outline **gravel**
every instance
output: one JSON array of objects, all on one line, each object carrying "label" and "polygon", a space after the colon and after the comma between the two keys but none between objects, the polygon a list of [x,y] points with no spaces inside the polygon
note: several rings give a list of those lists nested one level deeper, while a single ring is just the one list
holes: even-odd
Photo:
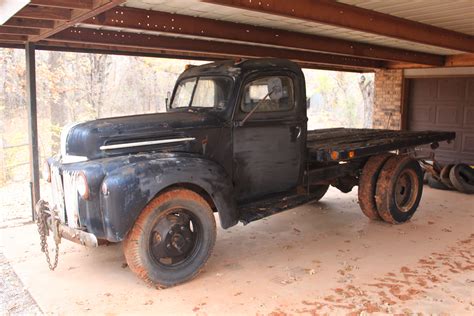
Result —
[{"label": "gravel", "polygon": [[[42,315],[43,313],[14,271],[0,248],[0,315]],[[30,191],[28,182],[17,182],[4,186],[0,188],[0,235],[3,235],[2,230],[31,223]]]}]

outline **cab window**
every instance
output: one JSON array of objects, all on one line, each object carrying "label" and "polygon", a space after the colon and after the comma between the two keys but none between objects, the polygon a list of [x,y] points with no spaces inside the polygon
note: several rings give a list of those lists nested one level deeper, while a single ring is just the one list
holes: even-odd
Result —
[{"label": "cab window", "polygon": [[225,108],[229,98],[233,82],[230,78],[224,77],[196,77],[183,80],[178,84],[173,101],[170,108],[196,107],[197,108],[210,108],[221,109]]},{"label": "cab window", "polygon": [[255,112],[275,112],[292,110],[294,106],[294,90],[292,78],[285,76],[271,76],[257,79],[245,85],[241,105],[241,110],[247,113],[251,111],[256,107]]}]

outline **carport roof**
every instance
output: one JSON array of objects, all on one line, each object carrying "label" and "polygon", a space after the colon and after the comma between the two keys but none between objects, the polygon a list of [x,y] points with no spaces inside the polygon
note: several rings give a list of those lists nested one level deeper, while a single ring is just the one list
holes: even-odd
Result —
[{"label": "carport roof", "polygon": [[[213,59],[244,57],[281,57],[295,60],[304,67],[360,71],[368,71],[380,68],[396,68],[466,66],[474,66],[474,1],[443,2],[425,1],[379,1],[363,0],[323,1],[303,0],[295,1],[251,0],[31,0],[24,8],[19,7],[15,14],[0,26],[0,47],[22,47],[27,42],[35,42],[38,49],[65,50],[158,56]],[[7,0],[0,3],[0,12],[7,12],[6,5],[19,1]]]}]

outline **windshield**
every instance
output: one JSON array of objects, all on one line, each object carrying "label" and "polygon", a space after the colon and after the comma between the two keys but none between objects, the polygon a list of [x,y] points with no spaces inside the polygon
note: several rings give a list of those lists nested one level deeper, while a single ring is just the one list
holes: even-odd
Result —
[{"label": "windshield", "polygon": [[207,108],[224,109],[229,98],[232,86],[232,80],[227,77],[197,77],[193,78],[190,78],[180,81],[177,87],[171,106],[171,108],[179,108],[192,107]]}]

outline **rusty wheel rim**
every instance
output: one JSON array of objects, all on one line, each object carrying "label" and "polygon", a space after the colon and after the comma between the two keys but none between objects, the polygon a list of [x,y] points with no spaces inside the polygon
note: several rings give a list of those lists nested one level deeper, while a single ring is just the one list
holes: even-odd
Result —
[{"label": "rusty wheel rim", "polygon": [[189,211],[184,209],[176,209],[167,212],[167,214],[159,218],[155,224],[151,232],[149,246],[149,251],[154,261],[159,265],[166,267],[174,267],[183,265],[192,260],[198,251],[203,232],[201,223],[198,218]]},{"label": "rusty wheel rim", "polygon": [[418,189],[419,183],[418,185],[417,177],[416,173],[412,170],[404,170],[399,176],[395,185],[395,202],[398,208],[402,212],[408,212],[413,206],[416,202]]}]

